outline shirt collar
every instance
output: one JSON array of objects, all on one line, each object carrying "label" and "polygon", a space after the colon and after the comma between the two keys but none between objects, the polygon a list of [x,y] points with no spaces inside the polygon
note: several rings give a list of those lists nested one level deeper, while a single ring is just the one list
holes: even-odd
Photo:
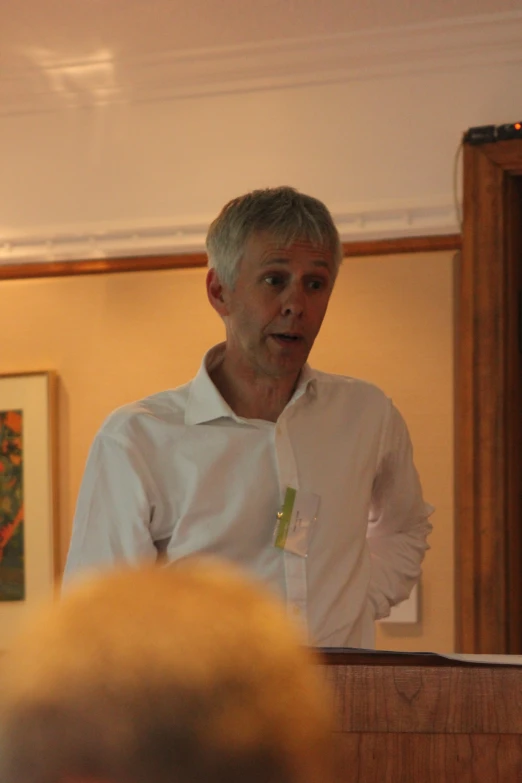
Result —
[{"label": "shirt collar", "polygon": [[304,394],[306,393],[311,396],[317,397],[317,373],[306,363],[301,371],[299,379],[293,395],[288,404],[291,405]]},{"label": "shirt collar", "polygon": [[185,412],[185,423],[189,425],[202,423],[225,417],[238,420],[237,416],[223,398],[212,381],[209,374],[222,360],[226,343],[220,343],[209,350],[204,356],[198,372],[191,383],[189,396]]},{"label": "shirt collar", "polygon": [[[210,377],[210,373],[223,359],[226,343],[220,343],[209,350],[204,356],[198,372],[191,383],[189,396],[185,412],[185,424],[189,425],[203,423],[222,418],[230,418],[239,422],[244,422],[245,420],[237,416],[220,394]],[[306,364],[302,369],[299,380],[293,395],[288,405],[292,404],[305,393],[317,395],[317,380],[316,373]]]}]

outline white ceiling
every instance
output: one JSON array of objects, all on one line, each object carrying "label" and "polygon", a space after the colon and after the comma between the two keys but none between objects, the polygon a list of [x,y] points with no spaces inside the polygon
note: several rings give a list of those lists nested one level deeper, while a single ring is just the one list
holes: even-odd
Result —
[{"label": "white ceiling", "polygon": [[[86,116],[94,123],[87,127],[101,129],[106,118],[116,130],[128,122],[140,122],[148,112],[134,104],[258,90],[274,90],[407,75],[443,73],[444,78],[462,68],[474,74],[480,102],[484,76],[490,66],[522,64],[522,0],[0,0],[0,158],[9,163],[18,148],[38,165],[37,180],[54,167],[36,147],[51,126],[65,130],[41,148],[57,150],[66,138],[64,160],[83,143],[70,128],[80,128]],[[112,218],[97,225],[100,234],[92,235],[91,218],[83,218],[82,207],[70,206],[71,221],[54,225],[53,219],[41,218],[38,194],[31,218],[26,217],[25,186],[15,164],[10,167],[13,182],[21,181],[13,226],[28,226],[29,234],[18,228],[9,231],[8,259],[85,258],[98,254],[113,256],[141,253],[184,252],[200,249],[207,220],[178,218],[174,228],[171,221],[119,223],[119,203]],[[344,236],[391,236],[395,229],[401,235],[454,230],[454,208],[452,202],[433,203],[430,189],[427,202],[375,206],[372,202],[335,215]],[[35,113],[63,112],[54,125],[43,122],[37,133]],[[491,117],[491,95],[485,90],[483,104],[472,116]],[[71,114],[72,107],[88,107],[121,104],[106,111]],[[64,206],[63,192],[69,192],[58,177],[54,192],[57,204]],[[498,84],[499,107],[511,93],[509,85]],[[116,149],[120,137],[115,132],[103,150]],[[163,115],[174,125],[178,106]],[[212,99],[203,116],[217,109]],[[20,121],[11,122],[11,115],[24,115]],[[194,152],[194,165],[199,164],[198,152]],[[132,104],[132,108],[120,110],[122,104]],[[195,100],[184,104],[192,110]],[[163,205],[155,211],[162,216]]]},{"label": "white ceiling", "polygon": [[159,100],[223,92],[333,81],[392,72],[404,67],[446,67],[478,65],[498,60],[517,61],[522,57],[522,0],[0,0],[0,115],[49,111],[67,107],[119,102]]},{"label": "white ceiling", "polygon": [[38,67],[43,62],[48,65],[81,60],[108,52],[116,63],[121,56],[125,59],[195,49],[344,34],[362,31],[454,20],[465,17],[522,11],[522,0],[0,0],[0,76],[4,79],[15,70]]}]

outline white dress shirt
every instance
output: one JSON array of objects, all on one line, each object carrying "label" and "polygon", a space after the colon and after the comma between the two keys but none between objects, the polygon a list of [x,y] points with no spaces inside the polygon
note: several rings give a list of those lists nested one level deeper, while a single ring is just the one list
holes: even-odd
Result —
[{"label": "white dress shirt", "polygon": [[[406,598],[418,579],[431,525],[427,519],[432,510],[423,500],[407,428],[395,406],[377,387],[363,381],[304,368],[294,394],[276,423],[238,417],[223,399],[209,377],[209,370],[222,358],[223,345],[209,351],[193,381],[116,410],[104,423],[92,445],[79,495],[65,577],[86,569],[108,567],[116,563],[156,559],[159,551],[172,561],[195,553],[208,553],[235,561],[272,588],[306,621],[311,644],[329,647],[373,647],[374,619],[386,616],[392,605]],[[319,512],[312,530],[306,559],[273,546],[274,525],[288,486],[320,496]]]}]

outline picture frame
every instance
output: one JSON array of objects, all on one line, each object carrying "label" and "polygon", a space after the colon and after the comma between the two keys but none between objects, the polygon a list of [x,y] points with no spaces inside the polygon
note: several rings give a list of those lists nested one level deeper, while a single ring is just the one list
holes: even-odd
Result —
[{"label": "picture frame", "polygon": [[53,371],[37,371],[14,374],[0,374],[0,651],[6,649],[27,615],[43,601],[53,596],[57,580],[58,548],[56,472],[57,464],[57,377]]},{"label": "picture frame", "polygon": [[378,621],[383,624],[415,624],[420,622],[420,582],[413,587],[409,597],[392,608],[389,616]]}]

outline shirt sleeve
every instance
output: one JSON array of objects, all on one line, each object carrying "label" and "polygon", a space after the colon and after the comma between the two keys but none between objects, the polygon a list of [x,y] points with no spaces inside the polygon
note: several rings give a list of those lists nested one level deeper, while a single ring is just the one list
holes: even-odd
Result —
[{"label": "shirt sleeve", "polygon": [[144,560],[156,560],[157,552],[151,533],[151,524],[157,496],[148,470],[138,450],[112,436],[101,431],[95,438],[89,454],[78,498],[74,520],[71,541],[64,574],[64,583],[78,572],[109,567],[119,562],[134,563]]},{"label": "shirt sleeve", "polygon": [[390,410],[383,437],[377,474],[373,486],[367,535],[372,565],[369,596],[375,610],[375,618],[380,619],[389,615],[391,607],[407,598],[420,577],[422,560],[428,547],[427,538],[432,529],[429,517],[435,509],[423,501],[419,477],[413,462],[413,450],[406,424],[397,409],[390,403]]}]

